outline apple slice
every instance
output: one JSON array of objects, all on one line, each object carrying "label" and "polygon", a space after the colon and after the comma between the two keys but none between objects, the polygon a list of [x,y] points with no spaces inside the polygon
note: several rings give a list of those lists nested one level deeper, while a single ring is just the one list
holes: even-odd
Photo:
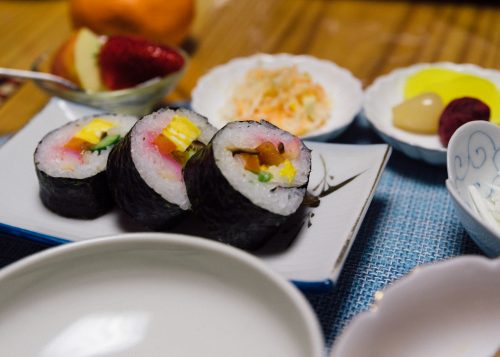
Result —
[{"label": "apple slice", "polygon": [[102,42],[98,36],[86,28],[82,28],[78,32],[75,44],[75,70],[80,84],[82,88],[88,91],[98,91],[102,89],[102,82],[98,65],[99,52],[102,45]]}]

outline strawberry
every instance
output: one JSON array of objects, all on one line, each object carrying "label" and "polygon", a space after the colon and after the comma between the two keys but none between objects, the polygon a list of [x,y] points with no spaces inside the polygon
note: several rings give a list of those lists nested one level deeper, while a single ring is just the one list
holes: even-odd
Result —
[{"label": "strawberry", "polygon": [[115,36],[110,36],[102,47],[99,56],[99,63],[102,80],[109,89],[114,90],[132,87],[155,77],[162,77],[178,70],[184,65],[184,58],[175,50],[166,46],[153,43],[143,38],[132,36],[117,35]]}]

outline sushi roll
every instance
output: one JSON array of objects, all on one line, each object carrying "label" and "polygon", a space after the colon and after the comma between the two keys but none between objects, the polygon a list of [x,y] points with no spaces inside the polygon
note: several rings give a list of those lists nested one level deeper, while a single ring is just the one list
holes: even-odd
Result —
[{"label": "sushi roll", "polygon": [[111,114],[103,114],[95,116],[87,117],[69,123],[47,134],[39,143],[34,154],[35,169],[39,182],[39,193],[42,203],[50,210],[64,217],[90,219],[95,218],[109,210],[113,205],[111,194],[108,188],[105,171],[108,156],[113,146],[122,139],[135,123],[137,119],[136,117]]},{"label": "sushi roll", "polygon": [[298,209],[304,198],[311,168],[311,159],[310,150],[295,136],[278,128],[267,122],[242,121],[229,123],[217,133],[209,144],[194,155],[188,162],[183,172],[189,198],[194,212],[206,222],[212,237],[218,240],[243,249],[250,250],[260,247],[274,234],[283,222]]},{"label": "sushi roll", "polygon": [[140,119],[129,133],[111,152],[108,162],[108,181],[117,205],[138,223],[154,230],[160,230],[168,228],[175,224],[179,219],[190,207],[182,174],[182,170],[187,160],[198,150],[209,142],[216,131],[203,116],[191,111],[183,109],[176,110],[164,109]]}]

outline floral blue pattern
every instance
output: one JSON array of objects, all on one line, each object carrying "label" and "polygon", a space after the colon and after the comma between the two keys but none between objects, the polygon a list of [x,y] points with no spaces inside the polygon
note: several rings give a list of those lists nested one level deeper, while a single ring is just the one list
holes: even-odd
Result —
[{"label": "floral blue pattern", "polygon": [[[498,174],[500,165],[500,149],[496,144],[495,140],[486,132],[482,130],[476,130],[470,134],[467,139],[467,148],[466,152],[460,152],[453,156],[453,163],[454,177],[457,190],[464,195],[466,186],[472,184],[481,189],[485,197],[490,197],[493,191],[490,185],[500,184],[500,175]],[[465,185],[458,184],[462,181]],[[488,173],[485,177],[484,173]],[[477,171],[484,170],[484,172]]]},{"label": "floral blue pattern", "polygon": [[493,257],[500,254],[500,236],[498,228],[493,224],[487,224],[482,216],[477,213],[469,192],[469,186],[474,185],[482,196],[489,199],[493,194],[496,187],[500,187],[500,128],[488,122],[482,121],[473,121],[459,128],[452,138],[448,150],[448,171],[449,179],[447,183],[449,192],[461,222],[469,234],[486,254]]}]

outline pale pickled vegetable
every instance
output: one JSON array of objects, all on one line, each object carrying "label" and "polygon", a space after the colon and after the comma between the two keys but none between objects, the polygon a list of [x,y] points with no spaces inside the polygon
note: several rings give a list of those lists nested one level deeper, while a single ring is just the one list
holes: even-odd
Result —
[{"label": "pale pickled vegetable", "polygon": [[439,118],[444,108],[443,100],[436,93],[424,93],[404,101],[392,109],[393,117],[393,125],[400,129],[421,134],[437,134],[439,123]]}]

